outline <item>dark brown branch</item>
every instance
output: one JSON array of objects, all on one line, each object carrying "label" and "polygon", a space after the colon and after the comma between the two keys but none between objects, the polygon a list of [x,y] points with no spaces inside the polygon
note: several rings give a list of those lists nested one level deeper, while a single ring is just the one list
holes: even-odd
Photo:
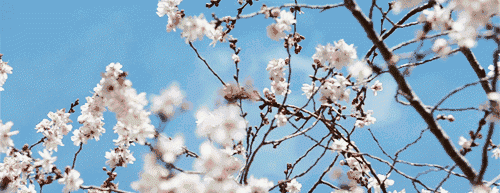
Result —
[{"label": "dark brown branch", "polygon": [[[434,119],[432,115],[426,110],[425,106],[411,88],[403,76],[399,71],[395,64],[397,63],[397,57],[395,57],[378,35],[373,28],[373,24],[361,11],[358,5],[352,0],[344,0],[346,6],[362,26],[367,34],[368,38],[376,45],[388,65],[390,73],[396,81],[400,89],[411,104],[425,121],[428,125],[431,131],[438,140],[446,152],[465,174],[470,182],[473,183],[476,177],[476,173],[467,160],[459,152],[454,146],[446,134]],[[427,3],[431,5],[431,2]]]},{"label": "dark brown branch", "polygon": [[218,79],[222,84],[223,86],[226,85],[224,81],[221,79],[217,73],[213,71],[213,70],[204,58],[201,57],[197,50],[192,43],[193,42],[189,42],[189,44],[193,50],[194,50],[198,57],[198,58],[202,60],[208,68]]}]

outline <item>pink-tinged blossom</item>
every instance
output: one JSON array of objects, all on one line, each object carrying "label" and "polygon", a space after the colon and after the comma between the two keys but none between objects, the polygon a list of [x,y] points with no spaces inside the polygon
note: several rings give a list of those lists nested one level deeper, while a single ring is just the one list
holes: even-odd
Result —
[{"label": "pink-tinged blossom", "polygon": [[[105,129],[103,127],[104,123],[103,112],[106,111],[103,97],[95,94],[91,97],[86,97],[87,103],[81,106],[81,114],[78,118],[78,122],[83,125],[78,130],[73,131],[73,135],[71,139],[74,143],[74,145],[78,146],[82,143],[87,145],[87,140],[92,139],[99,140],[102,133],[105,133]],[[97,92],[101,92],[102,88],[99,84],[98,86],[93,90]]]},{"label": "pink-tinged blossom", "polygon": [[57,159],[57,157],[51,157],[52,155],[52,153],[46,149],[44,149],[42,153],[41,151],[38,152],[42,158],[41,160],[39,159],[36,160],[34,164],[38,166],[41,166],[45,172],[52,172],[53,164]]},{"label": "pink-tinged blossom", "polygon": [[366,61],[356,61],[358,62],[354,62],[354,64],[349,66],[348,69],[349,73],[354,77],[356,77],[358,82],[357,85],[362,84],[364,83],[364,79],[371,75],[372,74],[372,70],[371,69],[366,63]]},{"label": "pink-tinged blossom", "polygon": [[206,177],[203,179],[205,187],[205,192],[203,193],[218,193],[222,192],[227,193],[250,193],[247,191],[245,191],[244,187],[240,186],[234,179],[228,179],[220,181],[211,178]]},{"label": "pink-tinged blossom", "polygon": [[233,156],[227,152],[216,148],[211,142],[207,141],[201,144],[200,149],[201,154],[199,158],[194,162],[194,168],[198,171],[205,173],[205,175],[213,178],[218,180],[222,180],[226,179],[231,175],[238,171],[243,165],[239,159]]},{"label": "pink-tinged blossom", "polygon": [[345,140],[341,138],[342,139],[334,139],[334,141],[331,148],[332,148],[334,152],[338,152],[340,153],[347,150],[347,146],[349,145]]},{"label": "pink-tinged blossom", "polygon": [[[372,177],[368,180],[368,184],[369,183],[367,188],[369,189],[372,188],[372,192],[376,193],[380,193],[381,191],[381,183],[380,185],[376,178]],[[377,174],[378,179],[382,182],[384,182],[383,186],[386,188],[393,185],[394,184],[394,180],[392,180],[386,179],[390,176],[388,174],[387,178],[386,176],[381,174]]]},{"label": "pink-tinged blossom", "polygon": [[197,39],[202,40],[204,35],[209,34],[211,30],[214,30],[215,26],[215,24],[211,24],[205,19],[203,14],[199,14],[201,15],[197,17],[196,16],[192,17],[191,16],[183,18],[178,26],[179,29],[182,30],[181,35],[181,37],[185,38],[185,42],[187,43],[195,41]]},{"label": "pink-tinged blossom", "polygon": [[12,72],[13,68],[7,64],[9,63],[4,61],[3,61],[0,56],[0,91],[4,91],[4,88],[2,87],[6,81],[8,77],[7,73],[8,74],[12,74]]},{"label": "pink-tinged blossom", "polygon": [[35,186],[34,184],[30,184],[27,188],[27,186],[21,186],[21,189],[17,192],[20,193],[36,193]]},{"label": "pink-tinged blossom", "polygon": [[238,141],[243,140],[246,135],[247,122],[244,118],[240,116],[240,111],[238,107],[234,105],[230,105],[221,107],[212,112],[205,108],[200,109],[196,114],[197,122],[197,128],[196,132],[198,136],[204,137],[208,137],[220,144],[224,146],[232,145],[234,140]]},{"label": "pink-tinged blossom", "polygon": [[166,192],[185,193],[203,193],[205,192],[205,188],[203,184],[199,175],[194,174],[190,174],[182,173],[182,172],[177,174],[171,179],[170,179],[166,182],[161,184],[160,187],[162,190],[166,190]]},{"label": "pink-tinged blossom", "polygon": [[471,145],[472,142],[468,140],[462,136],[459,138],[459,142],[458,142],[461,147],[462,145],[462,148],[466,149],[470,149]]},{"label": "pink-tinged blossom", "polygon": [[315,85],[313,82],[312,85],[307,84],[303,84],[302,91],[304,92],[303,95],[307,95],[306,96],[309,100],[313,94],[318,90],[318,87],[315,87]]},{"label": "pink-tinged blossom", "polygon": [[168,89],[163,90],[161,96],[152,95],[151,100],[151,112],[159,115],[163,119],[168,120],[174,116],[176,108],[180,106],[182,103],[185,97],[184,91],[182,91],[179,87],[177,83],[172,83]]},{"label": "pink-tinged blossom", "polygon": [[65,113],[65,109],[61,109],[55,112],[57,113],[51,112],[48,113],[48,117],[52,120],[43,119],[36,127],[37,132],[42,132],[46,138],[43,144],[47,150],[52,151],[52,150],[57,151],[57,146],[65,146],[62,142],[63,135],[68,134],[72,130],[72,126],[70,123],[73,121],[69,119],[70,113]]},{"label": "pink-tinged blossom", "polygon": [[493,153],[492,157],[495,157],[493,158],[498,159],[500,156],[500,148],[496,147],[498,148],[493,149],[492,152]]},{"label": "pink-tinged blossom", "polygon": [[105,105],[112,112],[116,113],[117,123],[114,128],[115,133],[119,133],[119,139],[114,141],[119,145],[123,145],[128,146],[130,141],[139,143],[143,146],[148,138],[153,138],[155,133],[155,127],[151,123],[149,116],[151,113],[144,110],[144,106],[146,106],[148,102],[146,99],[146,93],[137,94],[137,91],[133,88],[130,80],[124,78],[128,75],[121,70],[122,65],[118,63],[112,63],[106,67],[106,71],[102,76],[100,83],[102,87],[96,94],[103,97]]},{"label": "pink-tinged blossom", "polygon": [[8,148],[14,146],[13,140],[10,137],[19,133],[19,131],[10,131],[12,126],[13,126],[13,123],[10,121],[5,124],[4,125],[0,119],[0,152],[4,153],[8,151]]},{"label": "pink-tinged blossom", "polygon": [[451,27],[453,21],[451,20],[450,16],[451,14],[449,9],[447,8],[442,8],[438,5],[435,5],[433,10],[431,10],[427,9],[422,11],[422,13],[419,18],[419,22],[426,22],[430,24],[432,29],[435,30],[444,31]]},{"label": "pink-tinged blossom", "polygon": [[276,114],[275,117],[277,121],[277,126],[280,127],[285,126],[288,121],[287,117],[284,115],[280,113],[278,114]]},{"label": "pink-tinged blossom", "polygon": [[290,193],[299,193],[301,189],[302,185],[295,180],[297,179],[294,179],[289,182],[288,182],[286,187],[286,191]]},{"label": "pink-tinged blossom", "polygon": [[276,94],[279,95],[284,95],[287,93],[291,93],[291,90],[288,89],[288,85],[289,85],[284,77],[287,64],[285,60],[280,58],[281,59],[274,59],[269,62],[266,69],[269,73],[270,78],[271,82],[271,91]]},{"label": "pink-tinged blossom", "polygon": [[175,138],[171,139],[170,139],[165,136],[161,134],[158,138],[158,140],[157,147],[162,156],[162,160],[167,163],[173,163],[175,160],[177,156],[181,155],[184,151],[183,147],[184,145],[184,138],[178,134]]},{"label": "pink-tinged blossom", "polygon": [[[495,71],[495,66],[493,65],[489,65],[488,68],[488,70],[490,70],[487,75],[489,77],[493,77],[495,72],[494,69]],[[500,62],[497,62],[497,68],[500,72]],[[500,73],[498,73],[499,74],[500,76]]]},{"label": "pink-tinged blossom", "polygon": [[152,153],[150,153],[145,155],[144,159],[144,163],[143,170],[140,175],[140,180],[131,183],[131,187],[136,190],[142,193],[153,193],[166,192],[166,190],[161,189],[161,185],[166,182],[166,180],[170,174],[170,173],[166,168],[161,165],[157,164],[156,156]]},{"label": "pink-tinged blossom", "polygon": [[373,110],[369,110],[367,111],[366,112],[364,117],[362,117],[358,112],[358,118],[355,123],[355,126],[360,128],[364,128],[362,127],[367,126],[375,123],[377,119],[371,116],[373,114]]},{"label": "pink-tinged blossom", "polygon": [[232,59],[235,63],[239,63],[240,61],[240,57],[238,55],[234,54],[232,55]]},{"label": "pink-tinged blossom", "polygon": [[398,14],[404,9],[412,8],[416,6],[422,2],[424,0],[396,0],[393,4],[393,9],[396,14]]},{"label": "pink-tinged blossom", "polygon": [[296,21],[293,14],[284,10],[278,13],[280,18],[275,18],[276,22],[268,26],[267,27],[267,36],[276,41],[278,41],[286,37],[286,33],[283,31],[290,31],[291,29],[291,25],[295,23],[296,23]]},{"label": "pink-tinged blossom", "polygon": [[123,147],[117,147],[119,148],[115,148],[115,149],[105,153],[105,158],[108,159],[106,162],[111,168],[114,168],[118,166],[127,167],[127,163],[134,164],[132,163],[136,160],[130,152],[131,151]]},{"label": "pink-tinged blossom", "polygon": [[349,103],[349,99],[350,91],[347,87],[350,83],[346,78],[340,75],[336,75],[335,78],[328,78],[320,89],[321,96],[320,100],[323,104],[327,104],[331,102],[335,102],[343,100]]},{"label": "pink-tinged blossom", "polygon": [[[345,43],[346,42],[342,39],[337,42],[334,42],[334,46],[330,44],[325,45],[327,46],[318,45],[316,48],[316,53],[311,58],[318,61],[325,66],[325,70],[332,68],[336,68],[337,70],[341,70],[343,66],[348,66],[357,60],[357,53],[355,48],[353,44],[349,45]],[[326,65],[325,62],[329,62],[329,65]]]},{"label": "pink-tinged blossom", "polygon": [[69,192],[78,190],[83,183],[83,181],[80,177],[80,173],[76,170],[67,168],[70,170],[66,173],[67,172],[64,173],[62,178],[58,180],[59,183],[65,185],[63,191],[63,192],[67,193]]},{"label": "pink-tinged blossom", "polygon": [[382,84],[378,79],[371,87],[372,91],[373,89],[374,95],[375,96],[377,96],[378,93],[376,93],[383,90]]},{"label": "pink-tinged blossom", "polygon": [[257,179],[252,176],[249,177],[248,182],[247,189],[252,193],[266,193],[270,192],[268,190],[273,187],[274,183],[270,181],[266,178]]},{"label": "pink-tinged blossom", "polygon": [[442,57],[446,57],[451,51],[451,47],[450,47],[445,39],[439,38],[434,43],[432,48],[433,52],[435,52],[438,56]]}]

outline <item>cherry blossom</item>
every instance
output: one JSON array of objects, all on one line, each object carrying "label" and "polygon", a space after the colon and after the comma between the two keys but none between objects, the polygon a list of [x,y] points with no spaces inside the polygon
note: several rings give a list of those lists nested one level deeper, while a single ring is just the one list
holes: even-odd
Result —
[{"label": "cherry blossom", "polygon": [[280,58],[281,59],[274,59],[269,62],[267,66],[266,70],[269,71],[270,80],[272,81],[271,84],[271,91],[276,94],[280,95],[284,95],[287,93],[291,93],[291,90],[288,90],[288,85],[289,85],[284,77],[287,63],[285,60]]},{"label": "cherry blossom", "polygon": [[13,68],[7,64],[9,63],[4,61],[3,62],[1,55],[0,58],[0,91],[4,91],[4,88],[2,87],[5,83],[8,77],[7,73],[8,74],[12,74],[12,72]]},{"label": "cherry blossom", "polygon": [[132,183],[131,186],[133,189],[143,193],[155,193],[165,191],[161,186],[165,183],[171,173],[163,166],[156,163],[156,156],[150,152],[149,154],[145,155],[144,160],[144,168],[140,176],[140,180]]},{"label": "cherry blossom", "polygon": [[[375,177],[371,177],[368,181],[368,186],[369,190],[371,187],[372,189],[375,193],[380,193],[381,191],[381,186]],[[378,179],[382,182],[384,182],[383,186],[387,188],[388,186],[392,186],[394,184],[394,180],[392,180],[386,179],[391,175],[386,176],[381,174],[377,174]]]},{"label": "cherry blossom", "polygon": [[276,114],[275,117],[277,121],[277,126],[280,127],[285,126],[288,121],[286,116],[280,113],[278,114]]},{"label": "cherry blossom", "polygon": [[462,148],[466,149],[470,149],[472,142],[468,140],[462,136],[459,138],[459,142],[458,142],[461,147],[462,145]]},{"label": "cherry blossom", "polygon": [[165,121],[173,117],[175,113],[175,109],[181,105],[185,97],[184,93],[179,87],[177,83],[172,83],[168,89],[162,91],[162,92],[161,96],[152,95],[151,100],[152,101],[151,108],[151,112],[160,115],[160,118]]},{"label": "cherry blossom", "polygon": [[47,172],[52,172],[53,164],[57,159],[57,157],[51,157],[52,155],[52,153],[46,149],[44,149],[42,153],[41,151],[38,152],[43,159],[39,160],[37,160],[34,164],[38,166],[40,166]]},{"label": "cherry blossom", "polygon": [[196,132],[199,136],[204,137],[208,137],[212,139],[216,142],[221,144],[225,146],[233,144],[232,140],[237,140],[235,141],[243,140],[246,134],[247,121],[239,115],[239,108],[234,105],[230,105],[221,107],[212,112],[210,112],[205,108],[200,109],[196,114],[197,122],[197,128]]},{"label": "cherry blossom", "polygon": [[268,191],[272,186],[273,188],[274,183],[265,178],[258,179],[253,176],[250,176],[249,180],[248,178],[248,182],[247,189],[252,193],[268,193]]},{"label": "cherry blossom", "polygon": [[334,152],[338,152],[340,153],[347,150],[347,146],[350,145],[343,139],[334,139],[333,141],[332,148]]},{"label": "cherry blossom", "polygon": [[10,136],[16,135],[20,132],[18,131],[10,131],[12,126],[13,126],[13,123],[10,121],[5,124],[4,125],[0,119],[0,152],[4,153],[8,151],[8,148],[14,146],[13,140],[9,138],[12,137]]},{"label": "cherry blossom", "polygon": [[181,135],[177,135],[175,138],[171,139],[168,138],[162,134],[158,137],[158,142],[157,146],[159,151],[162,155],[162,160],[166,162],[167,163],[173,163],[178,155],[182,154],[184,152],[183,147],[184,143],[184,139]]},{"label": "cherry blossom", "polygon": [[312,85],[307,84],[303,84],[302,91],[304,92],[303,95],[307,95],[306,96],[309,100],[313,94],[318,90],[318,87],[313,86],[316,84],[312,83]]},{"label": "cherry blossom", "polygon": [[127,149],[122,146],[119,147],[115,149],[105,153],[105,158],[108,159],[106,162],[110,167],[115,168],[116,166],[120,166],[127,167],[127,163],[134,164],[132,163],[136,160],[130,152],[131,151]]},{"label": "cherry blossom", "polygon": [[498,148],[493,149],[492,152],[493,153],[492,157],[495,157],[493,158],[498,159],[500,156],[500,148],[496,147]]},{"label": "cherry blossom", "polygon": [[371,68],[367,65],[365,61],[358,61],[348,67],[348,69],[351,75],[352,75],[357,78],[357,84],[363,84],[364,82],[363,80],[372,74],[372,72]]},{"label": "cherry blossom", "polygon": [[341,70],[343,66],[347,66],[356,61],[357,59],[357,54],[353,44],[349,45],[345,43],[346,42],[342,39],[337,42],[334,42],[334,46],[327,44],[326,46],[318,45],[316,48],[316,53],[312,56],[313,60],[318,61],[322,64],[326,64],[324,63],[328,61],[329,65],[324,67],[325,69],[332,68],[336,68],[337,70]]},{"label": "cherry blossom", "polygon": [[66,172],[64,173],[62,178],[58,180],[59,183],[65,185],[63,191],[63,192],[67,193],[69,192],[78,190],[83,183],[83,181],[80,177],[80,173],[76,170],[74,169],[70,169],[68,166],[66,169]]},{"label": "cherry blossom", "polygon": [[205,190],[205,188],[201,182],[200,176],[195,174],[178,173],[171,179],[166,182],[161,184],[161,188],[162,190],[166,190],[167,192],[184,193],[203,193]]},{"label": "cherry blossom", "polygon": [[451,51],[451,47],[449,47],[447,41],[444,39],[440,38],[435,41],[433,46],[432,49],[436,54],[442,57],[446,57]]},{"label": "cherry blossom", "polygon": [[226,152],[216,148],[211,142],[206,141],[200,145],[200,150],[201,154],[199,159],[195,160],[194,167],[198,171],[204,172],[208,176],[220,180],[226,179],[235,172],[242,167],[242,163],[238,158],[234,157]]},{"label": "cherry blossom", "polygon": [[320,89],[321,96],[320,100],[323,104],[327,104],[341,100],[343,100],[347,102],[349,101],[349,97],[350,91],[347,87],[350,83],[346,78],[340,75],[335,75],[335,78],[328,78]]},{"label": "cherry blossom", "polygon": [[276,22],[272,24],[267,27],[267,36],[276,41],[278,41],[286,37],[286,33],[285,35],[284,31],[291,31],[291,25],[297,22],[294,18],[293,14],[284,10],[283,9],[280,13],[279,11],[279,17],[281,18],[275,18]]},{"label": "cherry blossom", "polygon": [[287,192],[292,193],[299,193],[301,189],[302,185],[295,180],[297,179],[295,179],[291,180],[291,181],[287,183],[287,187],[286,188]]},{"label": "cherry blossom", "polygon": [[370,87],[373,91],[374,92],[374,96],[377,96],[378,93],[376,93],[383,90],[382,83],[378,80],[376,80],[374,84]]}]

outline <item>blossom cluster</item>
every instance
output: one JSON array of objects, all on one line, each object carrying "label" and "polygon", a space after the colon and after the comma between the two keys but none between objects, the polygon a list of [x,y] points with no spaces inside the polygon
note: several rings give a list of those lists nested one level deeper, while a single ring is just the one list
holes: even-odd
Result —
[{"label": "blossom cluster", "polygon": [[[500,11],[500,2],[497,0],[483,0],[479,1],[469,0],[452,0],[445,6],[442,5],[448,1],[442,0],[437,0],[438,5],[435,5],[433,10],[424,10],[418,21],[424,23],[429,27],[424,29],[423,33],[419,33],[419,38],[422,38],[425,34],[431,30],[446,31],[451,32],[448,34],[452,41],[462,47],[473,48],[476,44],[476,38],[478,35],[478,31],[488,23],[491,17],[499,13]],[[394,5],[394,9],[398,12],[402,9],[406,8],[410,8],[419,4],[424,0],[413,0],[409,1],[397,0]],[[443,40],[436,41],[433,50],[435,52],[444,57],[449,51],[446,40],[442,39]],[[455,22],[453,20],[451,12],[456,12],[457,16]]]},{"label": "blossom cluster", "polygon": [[[337,70],[341,70],[343,66],[348,66],[357,60],[357,53],[355,49],[353,44],[349,45],[342,39],[337,42],[334,42],[334,46],[329,43],[325,46],[319,44],[316,48],[316,53],[312,57],[315,63],[324,66],[325,70],[332,68],[336,68]],[[327,61],[330,65],[325,65]]]},{"label": "blossom cluster", "polygon": [[166,15],[168,16],[167,32],[176,31],[176,28],[182,30],[181,37],[185,38],[186,43],[194,41],[197,39],[202,40],[204,35],[213,40],[211,45],[215,45],[218,41],[223,42],[227,40],[230,36],[224,34],[222,25],[216,27],[215,22],[209,22],[205,19],[203,13],[198,16],[190,16],[186,17],[183,10],[179,11],[178,6],[183,0],[162,0],[158,2],[157,14],[160,18]]},{"label": "blossom cluster", "polygon": [[320,101],[324,104],[328,104],[333,103],[344,100],[345,102],[349,102],[350,89],[346,87],[352,84],[351,83],[351,82],[343,76],[341,75],[335,75],[335,78],[331,78],[326,79],[322,86],[320,88],[321,96]]},{"label": "blossom cluster", "polygon": [[8,74],[12,74],[12,72],[13,68],[7,64],[9,63],[4,61],[3,62],[2,57],[4,55],[0,54],[0,91],[4,91],[4,87],[3,89],[2,87],[5,83],[8,77],[7,73]]},{"label": "blossom cluster", "polygon": [[[272,17],[275,18],[276,22],[268,26],[267,27],[267,36],[276,41],[278,41],[286,37],[288,35],[283,31],[289,31],[292,29],[291,26],[292,24],[296,23],[296,21],[293,14],[284,10],[280,11],[279,9],[274,9],[270,11]],[[278,17],[279,14],[279,19]]]},{"label": "blossom cluster", "polygon": [[274,59],[269,62],[266,69],[269,73],[270,78],[271,82],[271,92],[279,95],[284,95],[287,93],[291,93],[291,90],[288,89],[289,84],[284,77],[287,64],[287,60],[279,58],[281,59]]},{"label": "blossom cluster", "polygon": [[52,120],[44,119],[36,126],[37,133],[42,132],[46,139],[45,139],[43,144],[47,150],[51,151],[53,150],[57,152],[59,146],[65,146],[62,142],[63,135],[68,134],[72,129],[72,125],[67,124],[73,122],[69,119],[70,113],[65,113],[65,109],[59,109],[56,113],[50,112],[48,113],[48,117]]},{"label": "blossom cluster", "polygon": [[176,108],[182,105],[183,104],[183,100],[185,97],[183,91],[181,91],[177,83],[172,83],[168,89],[162,91],[162,95],[158,96],[153,95],[151,98],[152,103],[151,106],[151,112],[159,115],[163,122],[169,119],[170,119],[174,116]]},{"label": "blossom cluster", "polygon": [[203,137],[207,137],[216,142],[224,146],[228,146],[233,144],[233,140],[238,141],[243,140],[246,135],[247,122],[244,118],[240,116],[240,110],[237,106],[233,105],[229,105],[220,107],[214,111],[210,111],[206,108],[202,108],[196,112],[196,118],[197,128],[196,132],[198,136]]}]

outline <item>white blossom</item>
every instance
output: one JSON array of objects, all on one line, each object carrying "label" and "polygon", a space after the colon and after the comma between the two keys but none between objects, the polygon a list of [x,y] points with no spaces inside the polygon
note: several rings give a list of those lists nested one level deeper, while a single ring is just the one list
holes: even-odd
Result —
[{"label": "white blossom", "polygon": [[161,96],[152,95],[151,100],[152,101],[151,108],[151,112],[159,115],[167,120],[174,116],[176,107],[179,107],[182,103],[185,97],[184,91],[182,91],[179,87],[177,83],[172,83],[168,89],[163,90]]},{"label": "white blossom", "polygon": [[83,181],[80,177],[80,173],[77,170],[73,169],[69,169],[69,171],[64,173],[62,178],[58,180],[59,183],[65,185],[63,191],[63,192],[67,193],[69,192],[78,190],[83,183]]},{"label": "white blossom", "polygon": [[243,165],[239,159],[233,156],[227,152],[216,148],[211,142],[207,141],[200,145],[200,150],[201,154],[199,158],[194,162],[194,167],[198,171],[204,172],[208,176],[218,180],[222,180],[226,179],[231,175],[239,170]]},{"label": "white blossom", "polygon": [[162,160],[166,162],[167,163],[173,163],[178,155],[181,155],[184,151],[183,147],[184,143],[184,139],[181,135],[177,135],[176,137],[172,139],[168,139],[167,137],[162,134],[158,137],[158,143],[157,145],[158,149],[162,156]]},{"label": "white blossom", "polygon": [[361,84],[365,78],[366,78],[372,74],[372,70],[371,69],[366,63],[366,61],[358,61],[351,65],[350,65],[348,69],[351,75],[352,75],[357,78],[358,84]]},{"label": "white blossom", "polygon": [[190,174],[182,173],[182,172],[177,174],[171,179],[166,182],[161,184],[160,186],[162,190],[166,190],[167,192],[184,193],[204,193],[205,189],[204,185],[201,182],[200,176],[195,174]]},{"label": "white blossom", "polygon": [[270,192],[268,190],[273,187],[274,183],[270,181],[266,178],[257,179],[252,176],[249,177],[248,182],[247,189],[252,193],[266,193]]},{"label": "white blossom", "polygon": [[344,139],[340,138],[341,139],[336,139],[332,140],[334,141],[331,148],[332,148],[334,152],[338,152],[340,153],[347,150],[347,146],[349,145]]},{"label": "white blossom", "polygon": [[185,40],[186,43],[192,42],[196,40],[197,39],[202,40],[204,35],[208,34],[215,28],[215,24],[207,23],[209,22],[205,19],[203,14],[199,14],[201,15],[197,17],[196,16],[192,17],[191,16],[185,17],[181,20],[179,26],[178,24],[178,28],[182,30],[181,35]]},{"label": "white blossom", "polygon": [[165,191],[161,186],[165,183],[167,178],[170,174],[168,170],[163,166],[156,163],[156,157],[153,153],[145,154],[144,161],[144,166],[140,176],[140,180],[138,181],[132,182],[131,187],[136,190],[142,193],[155,193]]},{"label": "white blossom", "polygon": [[115,149],[105,153],[105,158],[108,159],[106,162],[111,168],[114,168],[118,166],[127,167],[127,163],[134,164],[132,163],[136,160],[130,152],[131,151],[123,147],[117,147],[119,148],[115,148]]},{"label": "white blossom", "polygon": [[8,151],[8,148],[14,146],[13,140],[11,139],[10,138],[10,137],[19,133],[19,131],[10,131],[12,126],[13,126],[13,123],[10,121],[5,124],[4,125],[0,119],[0,152],[4,153]]},{"label": "white blossom", "polygon": [[447,41],[444,39],[440,38],[435,41],[433,46],[432,49],[436,54],[442,57],[446,57],[451,51],[451,47],[449,47]]},{"label": "white blossom", "polygon": [[7,64],[9,63],[4,61],[3,61],[0,56],[0,91],[4,91],[4,88],[2,87],[6,81],[8,77],[7,73],[8,74],[12,74],[12,72],[13,68]]},{"label": "white blossom", "polygon": [[275,115],[275,119],[277,120],[277,126],[280,127],[285,126],[288,121],[286,116],[281,113],[279,113]]},{"label": "white blossom", "polygon": [[299,193],[301,189],[302,185],[295,180],[297,179],[294,179],[287,183],[287,184],[286,188],[287,192],[292,193]]},{"label": "white blossom", "polygon": [[[368,181],[368,183],[369,183],[367,188],[370,189],[371,187],[374,192],[375,193],[380,193],[381,191],[381,187],[380,189],[381,184],[379,184],[379,183],[375,177],[371,177]],[[378,179],[382,182],[384,182],[383,186],[387,188],[388,186],[392,186],[394,184],[394,180],[392,180],[386,179],[390,176],[388,174],[387,178],[386,176],[381,174],[377,174]]]},{"label": "white blossom", "polygon": [[43,159],[35,161],[35,165],[42,166],[43,170],[44,170],[47,172],[52,172],[53,164],[57,159],[57,157],[52,157],[51,158],[52,154],[51,152],[44,149],[42,153],[41,151],[38,152]]},{"label": "white blossom", "polygon": [[303,95],[307,95],[306,96],[309,100],[313,94],[318,90],[318,87],[315,87],[315,85],[313,82],[312,85],[307,84],[303,84],[302,91],[304,92]]},{"label": "white blossom", "polygon": [[376,92],[384,90],[383,89],[382,84],[378,79],[371,87],[371,88],[373,91],[374,92],[374,96],[377,96],[378,93]]},{"label": "white blossom", "polygon": [[467,149],[468,149],[472,146],[471,145],[472,142],[468,140],[462,136],[459,138],[459,142],[458,142],[461,147],[462,145],[462,148]]},{"label": "white blossom", "polygon": [[318,60],[321,64],[325,64],[326,61],[330,65],[325,65],[325,69],[331,68],[335,68],[340,71],[344,66],[348,66],[357,60],[357,53],[355,48],[353,44],[349,45],[345,43],[346,42],[342,39],[337,42],[334,42],[335,45],[327,44],[326,46],[318,45],[316,48],[316,53],[311,57],[315,60]]},{"label": "white blossom", "polygon": [[291,26],[289,26],[297,22],[294,18],[293,14],[284,10],[282,10],[279,14],[280,18],[276,18],[276,23],[270,24],[272,25],[267,26],[267,36],[276,41],[278,41],[281,39],[286,37],[286,33],[283,32],[285,31],[289,31],[291,30]]},{"label": "white blossom", "polygon": [[496,147],[498,148],[496,148],[492,150],[493,156],[491,157],[495,157],[493,158],[498,159],[500,156],[500,148]]}]

